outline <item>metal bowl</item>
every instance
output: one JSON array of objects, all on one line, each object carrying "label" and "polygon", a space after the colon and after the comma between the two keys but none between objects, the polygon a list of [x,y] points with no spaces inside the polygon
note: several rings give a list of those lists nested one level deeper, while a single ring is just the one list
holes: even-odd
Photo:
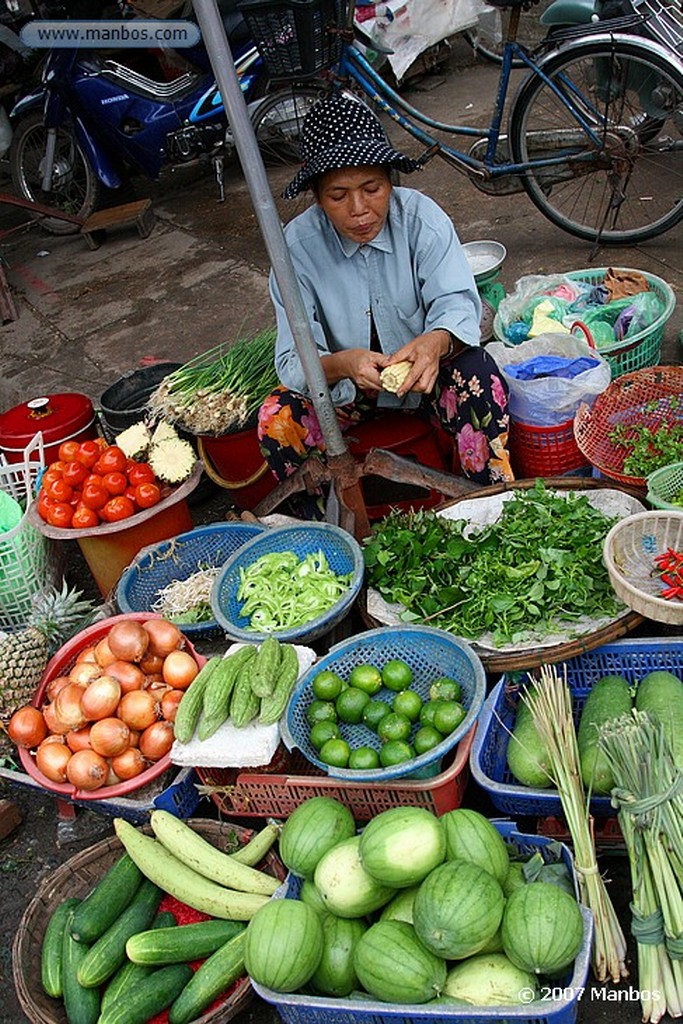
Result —
[{"label": "metal bowl", "polygon": [[507,250],[503,244],[494,240],[478,240],[462,244],[463,248],[476,281],[489,275],[498,269],[503,263],[507,254]]}]

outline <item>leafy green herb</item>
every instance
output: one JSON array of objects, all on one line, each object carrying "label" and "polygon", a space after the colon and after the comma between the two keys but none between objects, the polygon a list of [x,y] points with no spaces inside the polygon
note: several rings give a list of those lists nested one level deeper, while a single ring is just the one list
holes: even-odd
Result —
[{"label": "leafy green herb", "polygon": [[658,468],[680,461],[683,457],[683,423],[670,423],[663,421],[655,427],[643,423],[617,424],[608,436],[610,441],[628,452],[623,463],[623,470],[626,474],[643,479]]},{"label": "leafy green herb", "polygon": [[615,521],[591,506],[585,496],[569,494],[565,497],[549,492],[540,480],[528,492],[516,492],[505,504],[497,522],[464,535],[465,520],[447,520],[428,511],[409,513],[394,512],[376,525],[364,551],[368,585],[378,590],[388,601],[401,603],[406,609],[401,616],[404,621],[423,621],[473,640],[490,631],[497,646],[527,640],[530,634],[544,635],[584,616],[599,617],[616,614],[622,607],[613,590],[602,557],[602,541]]}]

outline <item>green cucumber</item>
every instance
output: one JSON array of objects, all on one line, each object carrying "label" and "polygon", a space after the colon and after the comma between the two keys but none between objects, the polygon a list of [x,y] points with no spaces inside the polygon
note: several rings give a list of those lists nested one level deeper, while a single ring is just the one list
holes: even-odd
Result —
[{"label": "green cucumber", "polygon": [[246,929],[221,947],[199,967],[184,989],[173,1003],[169,1012],[169,1024],[186,1024],[200,1017],[205,1009],[222,993],[227,991],[234,982],[245,973],[244,954]]},{"label": "green cucumber", "polygon": [[636,690],[635,705],[638,710],[649,713],[654,720],[663,723],[671,745],[675,763],[678,770],[683,770],[683,681],[668,671],[653,671],[641,679]]},{"label": "green cucumber", "polygon": [[629,684],[623,676],[615,675],[607,675],[596,681],[589,693],[580,716],[577,738],[582,779],[585,787],[597,795],[608,795],[614,787],[615,781],[606,757],[599,745],[600,728],[608,722],[630,712],[632,707],[632,700]]},{"label": "green cucumber", "polygon": [[41,951],[41,981],[43,989],[47,995],[53,998],[58,998],[62,996],[62,965],[64,942],[64,933],[67,922],[71,921],[74,909],[79,905],[80,900],[72,897],[65,900],[56,907],[48,922],[43,940]]},{"label": "green cucumber", "polygon": [[95,942],[117,919],[129,904],[139,889],[143,878],[143,874],[125,851],[82,902],[72,917],[71,930],[72,937],[77,941],[89,944]]},{"label": "green cucumber", "polygon": [[85,988],[78,982],[78,971],[89,951],[85,944],[77,942],[71,935],[70,920],[67,919],[63,933],[62,964],[62,994],[65,1012],[68,1024],[97,1024],[100,1014],[100,994],[98,988]]},{"label": "green cucumber", "polygon": [[130,937],[140,931],[148,929],[156,913],[163,894],[160,888],[150,881],[145,879],[133,900],[118,918],[96,942],[88,950],[78,970],[78,982],[87,989],[98,986],[112,976],[124,962],[126,957],[126,943]]},{"label": "green cucumber", "polygon": [[171,1005],[182,992],[192,977],[192,969],[186,964],[174,964],[157,969],[126,992],[124,998],[108,1006],[107,1010],[100,1016],[98,1024],[144,1024]]},{"label": "green cucumber", "polygon": [[[137,983],[142,980],[154,971],[154,965],[146,965],[134,963],[127,959],[107,983],[102,997],[101,1012],[106,1010],[121,997],[128,989],[133,990]],[[152,923],[151,929],[169,929],[176,925],[175,916],[169,911],[160,911]]]},{"label": "green cucumber", "polygon": [[217,919],[168,928],[144,931],[132,936],[126,944],[126,954],[132,962],[139,964],[163,965],[173,963],[179,963],[207,957],[244,929],[245,925],[240,922]]},{"label": "green cucumber", "polygon": [[252,867],[260,863],[279,837],[282,828],[280,824],[275,822],[269,822],[244,846],[229,855],[235,860]]}]

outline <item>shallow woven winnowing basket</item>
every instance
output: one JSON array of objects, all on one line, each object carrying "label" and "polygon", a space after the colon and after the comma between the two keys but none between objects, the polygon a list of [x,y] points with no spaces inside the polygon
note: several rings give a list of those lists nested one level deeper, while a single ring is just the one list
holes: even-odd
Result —
[{"label": "shallow woven winnowing basket", "polygon": [[[84,897],[123,853],[123,846],[117,837],[113,836],[94,845],[75,855],[54,871],[43,883],[25,911],[13,942],[12,961],[13,979],[19,1002],[25,1014],[33,1024],[68,1024],[63,1003],[46,995],[41,986],[41,948],[47,924],[55,908],[68,897]],[[252,838],[252,831],[227,822],[222,824],[214,821],[196,819],[189,822],[193,829],[224,852],[233,852]],[[243,1010],[253,998],[250,979],[245,975],[234,987],[224,1002],[198,1019],[196,1024],[224,1024]],[[267,854],[262,866],[264,870],[280,879],[284,879],[286,872],[279,858],[272,851]]]}]

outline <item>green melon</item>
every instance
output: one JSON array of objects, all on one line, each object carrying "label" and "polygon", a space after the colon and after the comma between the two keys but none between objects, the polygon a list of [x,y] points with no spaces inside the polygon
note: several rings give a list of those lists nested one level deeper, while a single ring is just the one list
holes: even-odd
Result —
[{"label": "green melon", "polygon": [[344,918],[353,918],[362,917],[385,905],[394,896],[395,890],[376,881],[363,867],[359,854],[360,836],[354,836],[338,844],[324,854],[316,868],[314,878],[315,885],[328,912]]},{"label": "green melon", "polygon": [[478,954],[452,967],[448,974],[444,991],[446,995],[459,999],[469,1005],[482,1006],[521,1005],[529,1002],[525,994],[536,992],[536,977],[518,968],[502,953],[494,953]]},{"label": "green melon", "polygon": [[461,860],[471,862],[480,866],[490,873],[502,886],[508,873],[510,863],[508,849],[502,837],[493,824],[480,813],[469,809],[460,808],[443,814],[441,819],[446,839],[446,860]]},{"label": "green melon", "polygon": [[330,797],[320,796],[311,798],[303,803],[292,812],[283,826],[279,839],[279,855],[286,866],[293,874],[306,879],[312,879],[317,865],[321,858],[328,850],[341,841],[354,835],[356,828],[352,813],[345,805]]},{"label": "green melon", "polygon": [[426,1003],[441,994],[445,981],[447,970],[444,960],[430,952],[420,941],[411,925],[398,921],[380,921],[370,927],[357,943],[354,956],[354,965],[359,982],[368,993],[375,998],[389,1003],[414,1004]]},{"label": "green melon", "polygon": [[364,868],[372,877],[383,884],[399,888],[408,887],[419,883],[437,866],[444,861],[446,850],[446,841],[440,821],[430,812],[423,808],[407,806],[393,808],[381,813],[368,823],[361,835],[359,853]]},{"label": "green melon", "polygon": [[484,945],[479,952],[480,954],[503,953],[502,930],[500,926],[492,937]]},{"label": "green melon", "polygon": [[419,886],[413,886],[408,888],[400,890],[394,897],[384,908],[380,916],[380,920],[398,920],[409,924],[413,924],[413,909],[415,897],[418,890]]},{"label": "green melon", "polygon": [[247,973],[255,981],[277,992],[294,992],[309,981],[318,966],[322,955],[323,933],[320,917],[312,908],[297,900],[283,899],[274,899],[263,905],[249,922],[245,937],[245,965]]},{"label": "green melon", "polygon": [[506,755],[507,765],[514,778],[518,783],[535,789],[548,788],[554,785],[549,773],[549,763],[547,747],[535,727],[531,710],[521,698],[518,702],[514,728],[509,740]]},{"label": "green melon", "polygon": [[299,900],[306,904],[320,914],[325,914],[328,912],[323,900],[315,886],[312,880],[305,879],[302,884],[299,893]]},{"label": "green melon", "polygon": [[507,898],[517,889],[526,884],[526,879],[524,873],[524,863],[519,861],[510,862],[508,871],[502,885],[504,896]]},{"label": "green melon", "polygon": [[356,945],[367,929],[365,922],[357,919],[344,919],[328,913],[322,917],[323,941],[321,961],[310,980],[311,987],[318,993],[336,997],[344,997],[359,986],[353,963],[353,956]]},{"label": "green melon", "polygon": [[502,934],[504,952],[518,968],[537,974],[556,974],[571,964],[579,953],[583,942],[583,920],[576,900],[558,886],[545,882],[532,882],[513,892],[507,901],[503,917]]},{"label": "green melon", "polygon": [[464,861],[448,861],[430,873],[420,886],[414,902],[413,913],[414,925],[417,935],[429,950],[445,959],[462,959],[480,951],[493,937],[500,926],[505,902],[501,886],[494,877],[478,865]]}]

